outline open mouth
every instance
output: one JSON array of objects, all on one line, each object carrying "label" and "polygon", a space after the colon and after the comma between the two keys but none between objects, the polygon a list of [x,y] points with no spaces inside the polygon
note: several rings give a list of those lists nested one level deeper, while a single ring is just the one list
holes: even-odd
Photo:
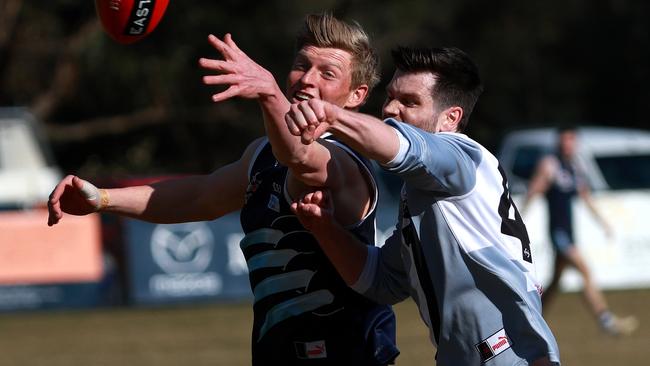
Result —
[{"label": "open mouth", "polygon": [[294,102],[299,102],[308,100],[314,98],[312,95],[298,91],[299,92],[294,93],[292,98]]}]

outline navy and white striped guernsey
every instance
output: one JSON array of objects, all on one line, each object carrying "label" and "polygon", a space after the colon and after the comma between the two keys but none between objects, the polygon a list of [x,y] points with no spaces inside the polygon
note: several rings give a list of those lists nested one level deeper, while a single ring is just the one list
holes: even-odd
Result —
[{"label": "navy and white striped guernsey", "polygon": [[[240,245],[247,262],[251,287],[254,295],[254,320],[252,338],[253,365],[310,365],[314,362],[331,365],[381,365],[390,363],[399,353],[395,345],[395,319],[391,307],[374,303],[348,287],[331,264],[310,232],[305,230],[290,209],[291,199],[288,194],[286,182],[288,169],[280,164],[273,155],[270,143],[264,140],[252,160],[245,203],[241,212],[241,222],[245,235]],[[363,220],[348,230],[365,242],[374,243],[375,229],[375,212],[377,191],[369,162],[334,140],[328,140],[349,152],[372,181],[374,201],[372,208]]]}]

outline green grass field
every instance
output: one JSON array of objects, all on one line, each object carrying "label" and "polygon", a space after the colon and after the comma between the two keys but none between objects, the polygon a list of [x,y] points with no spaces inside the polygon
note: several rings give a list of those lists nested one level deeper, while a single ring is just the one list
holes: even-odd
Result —
[{"label": "green grass field", "polygon": [[[251,308],[249,304],[228,304],[153,308],[126,308],[76,311],[5,313],[0,315],[0,366],[130,366],[154,366],[250,365],[249,338],[251,323]],[[633,336],[618,339],[601,334],[578,294],[561,294],[549,310],[548,320],[557,337],[564,365],[581,366],[618,365],[635,366],[648,365],[650,352],[650,290],[606,292],[612,309],[621,314],[634,314],[640,319],[641,327]],[[433,359],[434,351],[428,340],[427,331],[421,322],[414,303],[409,301],[396,306],[398,321],[398,341],[402,353],[396,365],[435,365]]]}]

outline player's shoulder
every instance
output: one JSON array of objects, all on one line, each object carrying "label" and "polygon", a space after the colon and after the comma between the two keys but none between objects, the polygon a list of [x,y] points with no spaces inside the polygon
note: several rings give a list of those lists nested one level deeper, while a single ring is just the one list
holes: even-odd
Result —
[{"label": "player's shoulder", "polygon": [[346,144],[338,139],[332,135],[329,135],[319,141],[325,142],[323,143],[333,152],[335,157],[340,159],[344,159],[348,161],[353,162],[356,164],[361,164],[365,166],[371,166],[370,160],[369,160]]},{"label": "player's shoulder", "polygon": [[269,143],[269,141],[267,137],[266,136],[262,136],[257,138],[250,143],[246,148],[244,152],[243,156],[247,155],[254,156],[256,152],[259,152],[263,147]]},{"label": "player's shoulder", "polygon": [[[254,163],[257,159],[263,149],[268,145],[269,145],[268,140],[266,136],[257,138],[247,145],[244,151],[238,160],[230,165],[245,176],[250,176],[250,172]],[[218,170],[212,174],[219,172]]]},{"label": "player's shoulder", "polygon": [[469,147],[473,149],[478,149],[485,150],[486,148],[477,141],[465,134],[460,132],[439,132],[434,135],[439,138],[450,142],[451,143],[465,146]]},{"label": "player's shoulder", "polygon": [[254,140],[247,146],[240,159],[244,165],[250,165],[257,157],[265,146],[269,144],[268,138],[265,136],[258,138]]},{"label": "player's shoulder", "polygon": [[444,143],[450,145],[447,151],[449,151],[453,154],[454,152],[468,162],[475,166],[481,165],[479,164],[487,158],[488,159],[496,160],[496,157],[486,148],[478,142],[465,134],[457,132],[440,132],[435,134],[436,138],[437,138]]}]

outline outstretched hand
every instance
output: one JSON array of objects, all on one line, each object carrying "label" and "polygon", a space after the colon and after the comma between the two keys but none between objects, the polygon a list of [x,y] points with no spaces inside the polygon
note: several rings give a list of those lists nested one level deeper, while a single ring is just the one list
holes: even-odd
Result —
[{"label": "outstretched hand", "polygon": [[319,99],[312,99],[291,105],[289,112],[285,116],[285,121],[291,134],[296,136],[300,136],[303,144],[310,144],[326,132],[331,125],[336,119],[335,115],[336,107],[329,103]]},{"label": "outstretched hand", "polygon": [[302,224],[306,229],[313,232],[326,227],[334,222],[334,209],[332,200],[330,194],[324,191],[319,190],[305,195],[291,204],[291,208]]},{"label": "outstretched hand", "polygon": [[270,94],[278,92],[282,94],[272,74],[267,70],[256,63],[242,51],[241,51],[233,40],[230,34],[225,35],[223,41],[211,34],[208,38],[209,43],[222,55],[223,60],[203,58],[199,59],[199,65],[206,70],[212,71],[216,71],[219,75],[210,75],[202,77],[205,85],[224,85],[228,86],[226,90],[213,95],[213,102],[220,102],[235,97],[239,97],[251,99],[257,99]]},{"label": "outstretched hand", "polygon": [[49,196],[48,205],[49,216],[48,217],[48,226],[52,226],[58,223],[63,216],[63,212],[74,215],[86,215],[97,211],[107,203],[103,202],[102,194],[98,188],[89,182],[81,179],[73,175],[68,175],[60,181]]}]

